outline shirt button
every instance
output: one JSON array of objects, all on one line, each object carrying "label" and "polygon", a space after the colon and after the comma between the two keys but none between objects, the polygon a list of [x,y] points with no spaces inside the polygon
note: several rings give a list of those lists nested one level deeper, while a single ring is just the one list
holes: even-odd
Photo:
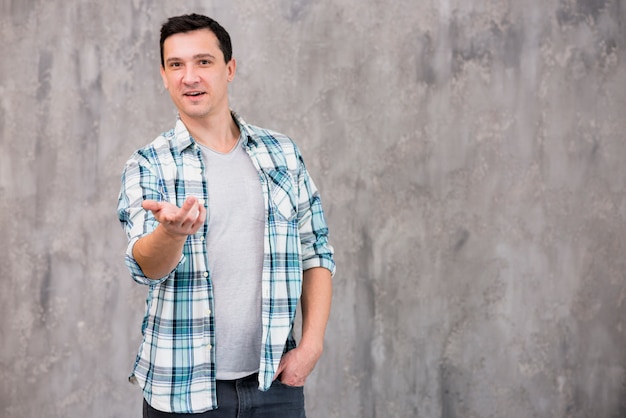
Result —
[{"label": "shirt button", "polygon": [[199,201],[198,202],[202,205],[204,205],[205,201],[205,200],[201,198],[197,200]]},{"label": "shirt button", "polygon": [[210,344],[208,345],[207,346],[207,350],[211,350],[212,349],[212,345]]},{"label": "shirt button", "polygon": [[200,239],[202,242],[205,241],[205,238],[203,234]]},{"label": "shirt button", "polygon": [[209,309],[206,310],[206,315],[210,315],[211,314],[211,310]]},{"label": "shirt button", "polygon": [[204,272],[203,276],[204,274],[204,277],[208,277],[209,275],[209,273],[208,272]]}]

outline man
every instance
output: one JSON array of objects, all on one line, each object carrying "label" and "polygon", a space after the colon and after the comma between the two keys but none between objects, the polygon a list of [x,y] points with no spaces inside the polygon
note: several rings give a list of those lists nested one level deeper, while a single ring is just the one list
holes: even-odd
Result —
[{"label": "man", "polygon": [[[161,77],[179,113],[175,127],[132,155],[124,169],[117,213],[129,240],[125,261],[135,281],[148,286],[147,308],[142,327],[143,338],[131,376],[144,390],[144,417],[178,416],[223,417],[304,417],[303,385],[321,355],[331,299],[331,277],[335,268],[319,194],[304,165],[300,152],[289,137],[248,124],[229,108],[228,86],[237,72],[229,35],[214,19],[194,14],[170,18],[161,28]],[[292,334],[297,302],[302,302],[302,337],[297,347]]]}]

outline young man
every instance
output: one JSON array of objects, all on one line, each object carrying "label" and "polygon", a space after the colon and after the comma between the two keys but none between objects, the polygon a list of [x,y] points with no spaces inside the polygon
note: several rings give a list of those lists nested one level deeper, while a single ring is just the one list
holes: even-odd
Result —
[{"label": "young man", "polygon": [[[224,417],[264,416],[269,417],[304,417],[303,385],[321,355],[331,300],[331,279],[335,266],[319,194],[304,165],[300,152],[289,137],[248,124],[229,108],[228,86],[237,72],[229,35],[214,19],[194,14],[170,18],[161,29],[161,73],[163,82],[180,114],[175,127],[132,155],[124,169],[117,213],[129,240],[125,261],[135,281],[148,286],[147,308],[142,327],[143,338],[130,379],[143,387],[145,417],[177,416]],[[292,334],[298,300],[302,309],[302,338],[297,347]]]}]

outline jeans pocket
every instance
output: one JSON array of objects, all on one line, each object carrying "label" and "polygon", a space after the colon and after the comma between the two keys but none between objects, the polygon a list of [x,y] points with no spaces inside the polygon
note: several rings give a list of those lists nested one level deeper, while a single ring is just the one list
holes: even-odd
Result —
[{"label": "jeans pocket", "polygon": [[304,386],[294,386],[286,384],[279,380],[281,378],[276,378],[273,383],[276,384],[281,387],[292,390],[303,390]]}]

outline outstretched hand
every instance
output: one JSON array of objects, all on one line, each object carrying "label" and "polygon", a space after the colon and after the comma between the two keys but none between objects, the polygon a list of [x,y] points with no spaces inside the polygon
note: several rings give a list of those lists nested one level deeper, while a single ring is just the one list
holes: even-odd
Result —
[{"label": "outstretched hand", "polygon": [[178,207],[171,203],[163,201],[147,200],[143,201],[142,206],[144,209],[152,212],[156,220],[160,223],[167,233],[178,236],[183,235],[185,236],[195,234],[203,224],[206,218],[206,210],[203,203],[195,197],[189,196],[185,201],[182,207]]}]

